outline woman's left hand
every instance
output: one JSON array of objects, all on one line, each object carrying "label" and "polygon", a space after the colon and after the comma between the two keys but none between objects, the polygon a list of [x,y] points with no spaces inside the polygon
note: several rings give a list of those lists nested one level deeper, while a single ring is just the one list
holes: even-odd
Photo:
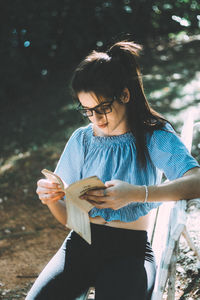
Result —
[{"label": "woman's left hand", "polygon": [[113,180],[105,182],[106,189],[91,190],[86,193],[82,196],[80,198],[86,200],[92,204],[96,207],[101,209],[106,208],[110,208],[116,210],[121,208],[132,202],[141,202],[142,200],[145,196],[145,192],[143,187],[130,184],[126,182],[119,180]]}]

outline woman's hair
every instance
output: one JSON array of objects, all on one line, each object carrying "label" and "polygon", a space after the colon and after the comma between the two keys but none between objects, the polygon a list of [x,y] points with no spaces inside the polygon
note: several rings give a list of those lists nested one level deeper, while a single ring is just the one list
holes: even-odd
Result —
[{"label": "woman's hair", "polygon": [[123,94],[124,89],[128,88],[130,95],[130,99],[128,103],[126,103],[127,111],[128,125],[136,140],[137,157],[141,167],[145,167],[147,158],[150,159],[146,143],[146,132],[152,132],[157,129],[161,129],[168,121],[164,118],[150,106],[145,96],[143,86],[140,69],[137,60],[139,53],[142,48],[140,45],[130,41],[121,41],[114,44],[105,52],[92,51],[77,67],[74,72],[71,83],[72,92],[73,96],[77,98],[77,95],[81,92],[93,92],[99,100],[103,97],[112,99],[115,97],[119,101]]}]

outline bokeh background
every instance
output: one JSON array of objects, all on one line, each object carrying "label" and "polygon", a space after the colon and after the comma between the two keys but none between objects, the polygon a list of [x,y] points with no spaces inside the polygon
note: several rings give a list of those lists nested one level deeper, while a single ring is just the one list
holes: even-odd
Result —
[{"label": "bokeh background", "polygon": [[[117,0],[106,1],[94,0],[46,0],[40,1],[8,0],[1,3],[0,50],[0,142],[0,264],[0,296],[4,299],[21,299],[37,274],[59,246],[66,232],[53,218],[46,207],[42,205],[35,194],[36,182],[41,176],[41,168],[53,170],[67,140],[75,128],[88,123],[77,114],[69,89],[69,84],[72,73],[79,61],[93,49],[105,50],[109,44],[121,38],[129,38],[144,46],[140,60],[146,95],[152,106],[169,119],[179,132],[182,124],[189,111],[194,107],[196,121],[200,121],[200,4],[198,0],[179,0],[149,1]],[[200,132],[195,131],[192,153],[200,163]],[[13,260],[9,266],[9,259]]]}]

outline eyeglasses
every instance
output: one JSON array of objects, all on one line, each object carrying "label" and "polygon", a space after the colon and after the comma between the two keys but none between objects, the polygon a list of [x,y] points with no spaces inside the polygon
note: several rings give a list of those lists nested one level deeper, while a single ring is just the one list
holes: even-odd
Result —
[{"label": "eyeglasses", "polygon": [[81,103],[77,109],[84,117],[89,117],[93,116],[93,111],[94,111],[98,114],[107,114],[111,112],[112,112],[112,106],[113,102],[117,99],[116,98],[115,96],[114,99],[110,101],[105,101],[98,105],[93,108],[82,108]]}]

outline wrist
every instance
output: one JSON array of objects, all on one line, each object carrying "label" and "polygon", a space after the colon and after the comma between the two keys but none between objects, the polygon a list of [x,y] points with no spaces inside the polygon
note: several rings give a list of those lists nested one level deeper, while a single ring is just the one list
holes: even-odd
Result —
[{"label": "wrist", "polygon": [[131,201],[129,202],[136,202],[145,203],[145,199],[147,203],[148,200],[149,192],[149,191],[147,186],[147,190],[144,185],[140,185],[134,186],[133,184],[132,189]]},{"label": "wrist", "polygon": [[148,186],[144,185],[143,185],[138,188],[140,188],[139,195],[139,199],[138,201],[142,203],[146,203],[148,201],[149,195],[149,190]]},{"label": "wrist", "polygon": [[148,186],[145,185],[143,186],[145,190],[145,194],[144,198],[143,203],[146,203],[148,200],[149,193]]},{"label": "wrist", "polygon": [[59,204],[65,205],[64,197],[62,197],[62,198],[56,201],[45,204],[50,208],[53,208],[59,206],[61,205]]}]

